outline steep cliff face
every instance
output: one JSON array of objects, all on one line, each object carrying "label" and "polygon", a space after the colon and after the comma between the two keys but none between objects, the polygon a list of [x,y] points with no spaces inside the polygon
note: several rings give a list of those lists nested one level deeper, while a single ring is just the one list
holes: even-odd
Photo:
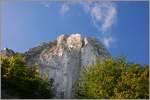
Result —
[{"label": "steep cliff face", "polygon": [[35,64],[35,63],[39,65],[40,73],[42,74],[46,73],[48,75],[49,79],[54,79],[54,83],[56,98],[71,98],[73,95],[72,88],[75,82],[79,77],[82,67],[86,67],[88,65],[93,64],[96,60],[97,59],[104,59],[110,56],[106,49],[104,47],[100,42],[95,40],[95,39],[84,37],[83,39],[80,34],[73,34],[69,36],[61,35],[59,36],[56,41],[42,44],[43,45],[38,46],[28,50],[25,54],[26,58],[28,64]]}]

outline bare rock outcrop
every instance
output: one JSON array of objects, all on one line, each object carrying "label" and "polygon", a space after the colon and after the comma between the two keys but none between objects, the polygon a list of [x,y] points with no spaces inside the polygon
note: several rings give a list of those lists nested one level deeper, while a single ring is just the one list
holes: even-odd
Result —
[{"label": "bare rock outcrop", "polygon": [[39,67],[41,75],[46,73],[48,75],[49,79],[53,79],[54,81],[54,85],[56,98],[72,98],[73,96],[73,91],[72,93],[74,83],[80,76],[80,72],[84,66],[85,67],[86,67],[91,64],[95,63],[96,59],[104,59],[110,56],[108,52],[103,45],[103,44],[95,39],[84,37],[82,38],[80,34],[76,33],[78,34],[71,34],[70,36],[60,35],[57,39],[56,41],[43,44],[43,45],[35,47],[31,49],[25,53],[27,59],[26,59],[28,64],[33,64],[35,63],[39,65]]},{"label": "bare rock outcrop", "polygon": [[11,56],[15,54],[16,53],[12,50],[8,48],[4,48],[3,50],[0,50],[0,55],[9,56]]}]

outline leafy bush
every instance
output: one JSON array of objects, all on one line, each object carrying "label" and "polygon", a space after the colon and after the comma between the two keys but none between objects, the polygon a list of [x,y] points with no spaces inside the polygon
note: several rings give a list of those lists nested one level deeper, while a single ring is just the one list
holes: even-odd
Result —
[{"label": "leafy bush", "polygon": [[125,59],[122,57],[115,59],[106,59],[102,64],[99,60],[95,65],[90,66],[85,70],[83,70],[81,77],[77,82],[77,83],[75,87],[75,94],[76,98],[83,98],[90,99],[88,98],[99,99],[141,99],[148,99],[149,97],[149,71],[148,66],[146,66],[144,67],[138,64],[130,63],[126,63]]},{"label": "leafy bush", "polygon": [[[24,61],[22,56],[20,55],[15,55],[10,57],[0,56],[1,62],[1,76],[2,86],[2,90],[6,90],[9,91],[9,95],[12,95],[16,97],[14,98],[47,98],[51,98],[52,96],[51,88],[52,86],[52,82],[49,81],[40,77],[39,78],[39,73],[37,67],[38,66],[27,66]],[[8,98],[3,95],[2,96],[4,98]]]}]

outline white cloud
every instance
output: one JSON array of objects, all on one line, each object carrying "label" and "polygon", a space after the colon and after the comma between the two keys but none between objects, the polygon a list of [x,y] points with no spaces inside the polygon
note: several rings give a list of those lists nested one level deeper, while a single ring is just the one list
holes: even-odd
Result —
[{"label": "white cloud", "polygon": [[82,3],[85,13],[86,12],[90,14],[92,22],[96,28],[100,31],[104,33],[106,32],[111,28],[115,21],[117,15],[117,11],[113,3],[107,2],[90,2],[86,3]]},{"label": "white cloud", "polygon": [[49,8],[50,6],[50,5],[45,3],[44,6],[44,7]]},{"label": "white cloud", "polygon": [[105,16],[104,23],[102,25],[102,31],[105,32],[107,31],[107,29],[111,28],[114,23],[115,18],[116,16],[116,12],[117,14],[115,7],[111,6],[110,5],[108,12],[107,10],[107,14]]},{"label": "white cloud", "polygon": [[67,4],[63,4],[60,9],[60,13],[63,15],[69,11],[70,9],[70,8]]},{"label": "white cloud", "polygon": [[50,8],[50,3],[48,2],[41,2],[42,5],[47,8]]},{"label": "white cloud", "polygon": [[110,47],[111,44],[115,41],[113,37],[109,36],[110,37],[103,37],[102,41],[106,47]]},{"label": "white cloud", "polygon": [[[99,2],[88,0],[85,2],[80,2],[81,6],[82,6],[84,11],[90,15],[91,21],[94,26],[101,32],[103,33],[107,33],[112,27],[115,22],[117,16],[117,12],[115,4],[111,2],[97,1]],[[60,10],[60,14],[62,14],[63,15],[68,13],[70,9],[70,5],[69,5],[65,3],[64,2],[61,6]],[[45,2],[43,3],[45,7],[49,8],[50,6],[47,2],[45,3]]]},{"label": "white cloud", "polygon": [[101,39],[103,43],[106,47],[110,47],[112,44],[113,42],[114,44],[115,40],[112,36],[114,35],[112,34],[107,34],[108,32],[112,27],[116,20],[117,16],[117,11],[116,7],[113,3],[109,2],[96,2],[90,1],[88,2],[82,2],[81,5],[83,6],[83,10],[88,14],[90,15],[91,21],[92,23],[97,29],[100,33],[104,33],[102,34],[101,35]]},{"label": "white cloud", "polygon": [[[106,47],[110,47],[111,45],[114,41],[113,34],[107,34],[108,32],[112,27],[116,20],[117,16],[117,10],[115,4],[111,2],[102,2],[90,1],[90,0],[86,2],[80,2],[81,6],[83,7],[83,11],[86,13],[90,15],[90,20],[94,26],[98,29],[99,32],[100,30],[100,33],[104,33],[106,34],[101,34],[102,38],[102,41]],[[62,14],[63,15],[68,13],[70,9],[70,5],[66,4],[62,4],[60,10],[60,14]]]}]

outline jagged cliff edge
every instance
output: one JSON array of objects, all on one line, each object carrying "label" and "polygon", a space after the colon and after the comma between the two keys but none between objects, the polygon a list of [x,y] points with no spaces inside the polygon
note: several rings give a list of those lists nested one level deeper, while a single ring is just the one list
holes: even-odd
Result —
[{"label": "jagged cliff edge", "polygon": [[[23,54],[25,55],[27,64],[35,64],[35,63],[39,65],[39,70],[41,74],[41,75],[45,73],[47,74],[49,79],[53,79],[54,81],[55,94],[55,98],[72,98],[73,96],[73,86],[75,82],[80,76],[80,72],[83,68],[84,66],[85,68],[89,65],[94,64],[97,59],[98,59],[102,60],[107,58],[111,56],[110,55],[104,46],[101,42],[95,39],[87,37],[82,38],[80,34],[76,33],[78,34],[72,34],[69,36],[63,35],[63,34],[58,37],[57,40],[51,42],[45,43],[42,44],[36,47],[30,49],[26,52]],[[5,50],[4,49],[1,53],[9,55],[9,53]],[[14,52],[10,50],[8,51],[12,53],[10,55],[14,54]]]}]

